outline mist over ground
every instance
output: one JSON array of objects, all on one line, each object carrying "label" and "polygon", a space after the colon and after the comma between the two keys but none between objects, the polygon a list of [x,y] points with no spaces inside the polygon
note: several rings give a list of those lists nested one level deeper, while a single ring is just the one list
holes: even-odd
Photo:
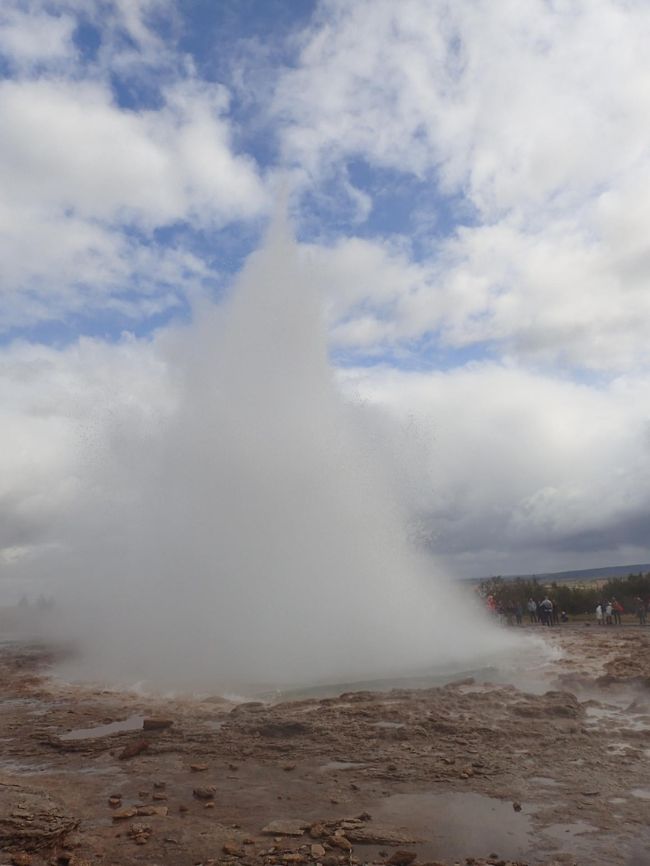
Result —
[{"label": "mist over ground", "polygon": [[396,485],[399,469],[390,464],[391,449],[368,414],[378,411],[341,398],[329,362],[318,294],[311,288],[309,271],[282,221],[276,221],[264,247],[251,257],[227,301],[197,309],[193,323],[166,333],[161,347],[173,396],[148,410],[127,405],[111,419],[79,426],[79,445],[86,453],[73,504],[57,528],[59,543],[44,563],[58,603],[48,620],[56,638],[73,640],[82,652],[68,672],[98,678],[169,685],[243,686],[341,681],[486,662],[517,643],[486,620],[468,595],[446,580],[429,557],[416,549]]}]

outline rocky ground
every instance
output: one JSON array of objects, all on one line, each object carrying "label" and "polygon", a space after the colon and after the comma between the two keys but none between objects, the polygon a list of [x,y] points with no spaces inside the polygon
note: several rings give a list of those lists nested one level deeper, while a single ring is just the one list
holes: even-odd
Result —
[{"label": "rocky ground", "polygon": [[545,639],[562,650],[562,656],[544,669],[531,691],[465,680],[430,689],[346,693],[334,698],[232,704],[219,697],[167,699],[65,685],[47,676],[52,655],[44,647],[6,644],[0,649],[0,863],[23,864],[212,864],[389,864],[393,866],[431,863],[626,864],[650,864],[650,629],[571,626],[546,630]]}]

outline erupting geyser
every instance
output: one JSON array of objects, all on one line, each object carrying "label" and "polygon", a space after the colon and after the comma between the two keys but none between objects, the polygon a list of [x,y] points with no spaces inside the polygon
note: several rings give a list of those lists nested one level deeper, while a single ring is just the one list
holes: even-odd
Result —
[{"label": "erupting geyser", "polygon": [[369,678],[488,658],[512,640],[488,623],[454,587],[434,574],[431,564],[408,547],[404,520],[391,496],[375,453],[366,445],[355,415],[364,410],[346,405],[334,385],[317,298],[287,230],[277,221],[263,249],[250,258],[229,301],[197,312],[194,323],[160,339],[173,384],[173,398],[162,413],[116,422],[102,448],[95,442],[78,511],[67,532],[67,554],[60,554],[67,579],[57,614],[59,629],[78,640],[86,673],[106,677],[191,686],[238,687]]}]

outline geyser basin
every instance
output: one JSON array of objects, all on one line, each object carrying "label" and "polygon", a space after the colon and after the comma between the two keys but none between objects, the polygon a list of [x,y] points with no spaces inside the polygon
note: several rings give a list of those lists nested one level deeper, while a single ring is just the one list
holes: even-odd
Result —
[{"label": "geyser basin", "polygon": [[368,435],[363,408],[344,402],[334,384],[318,297],[286,227],[276,220],[263,249],[251,257],[229,299],[217,307],[203,306],[192,324],[161,336],[158,341],[166,400],[117,415],[103,441],[93,441],[78,507],[64,530],[65,545],[55,565],[67,579],[59,600],[57,622],[63,634],[76,636],[82,651],[82,673],[87,676],[193,687],[244,688],[382,678],[435,666],[484,666],[517,641],[486,621],[467,597],[437,573],[433,563],[409,547],[405,520],[391,488],[376,439]]}]

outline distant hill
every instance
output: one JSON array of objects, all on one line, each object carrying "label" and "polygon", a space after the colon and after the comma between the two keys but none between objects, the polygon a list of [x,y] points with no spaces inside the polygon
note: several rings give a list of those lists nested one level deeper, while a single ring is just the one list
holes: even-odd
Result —
[{"label": "distant hill", "polygon": [[[540,583],[547,584],[554,582],[558,583],[587,582],[594,580],[606,580],[618,577],[626,577],[630,574],[650,573],[650,563],[643,564],[621,565],[549,573],[500,575],[506,580],[513,580],[517,578],[528,579],[536,578]],[[489,577],[467,579],[471,582],[477,583]]]}]

